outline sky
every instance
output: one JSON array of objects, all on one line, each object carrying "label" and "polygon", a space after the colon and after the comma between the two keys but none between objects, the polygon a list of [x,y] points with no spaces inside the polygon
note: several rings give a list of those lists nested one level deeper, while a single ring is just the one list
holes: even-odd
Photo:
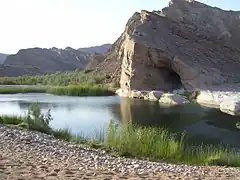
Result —
[{"label": "sky", "polygon": [[[99,45],[107,43],[112,43],[120,36],[124,29],[127,21],[133,14],[134,12],[138,12],[143,9],[151,11],[154,10],[160,10],[168,5],[169,0],[0,0],[0,53],[12,54],[15,53],[20,49],[30,48],[34,47],[51,48],[51,47],[64,48],[68,46],[75,48],[85,47]],[[240,10],[240,0],[198,0],[201,2],[228,10]]]}]

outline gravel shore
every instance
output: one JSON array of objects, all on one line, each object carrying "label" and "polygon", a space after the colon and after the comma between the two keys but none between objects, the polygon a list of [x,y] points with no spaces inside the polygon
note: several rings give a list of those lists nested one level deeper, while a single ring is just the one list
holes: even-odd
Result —
[{"label": "gravel shore", "polygon": [[159,163],[127,158],[117,157],[108,154],[102,150],[91,149],[81,145],[76,145],[71,143],[58,140],[53,137],[41,133],[25,130],[21,130],[11,127],[0,125],[0,179],[18,180],[47,179],[114,179],[172,179],[187,179],[191,180],[198,179],[239,179],[240,168],[229,168],[213,166],[199,166],[177,165],[165,163]]}]

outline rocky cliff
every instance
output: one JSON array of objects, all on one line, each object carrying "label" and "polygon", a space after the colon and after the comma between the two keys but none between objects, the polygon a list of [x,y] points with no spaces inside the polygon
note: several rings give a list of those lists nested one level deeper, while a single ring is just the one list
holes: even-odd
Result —
[{"label": "rocky cliff", "polygon": [[2,64],[4,62],[8,55],[0,53],[0,64]]},{"label": "rocky cliff", "polygon": [[125,30],[119,38],[113,45],[106,58],[98,67],[98,69],[111,72],[113,76],[117,75],[120,79],[121,88],[127,90],[169,90],[176,89],[183,86],[188,90],[199,89],[208,89],[216,85],[231,84],[240,82],[240,36],[238,35],[240,31],[240,12],[226,11],[191,0],[173,0],[169,2],[169,6],[159,11],[150,12],[143,10],[139,13],[134,13],[127,23]]}]

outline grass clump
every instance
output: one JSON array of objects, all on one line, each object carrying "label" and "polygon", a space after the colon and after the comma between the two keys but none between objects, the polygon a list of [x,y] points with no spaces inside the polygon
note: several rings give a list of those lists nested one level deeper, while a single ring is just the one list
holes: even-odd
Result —
[{"label": "grass clump", "polygon": [[116,152],[120,155],[141,158],[149,158],[153,160],[166,160],[172,162],[178,163],[197,164],[219,165],[240,166],[240,154],[232,151],[232,150],[221,146],[211,145],[204,145],[200,146],[192,144],[187,144],[186,135],[185,133],[180,135],[169,133],[167,130],[159,128],[139,127],[140,126],[128,125],[120,126],[110,123],[107,133],[105,143],[106,148],[112,151]]},{"label": "grass clump", "polygon": [[61,95],[74,96],[105,96],[112,95],[116,94],[112,91],[102,86],[97,85],[93,86],[89,85],[71,85],[67,86],[62,86],[53,87],[48,89],[47,92],[51,94]]},{"label": "grass clump", "polygon": [[12,116],[2,115],[4,116],[0,116],[0,123],[5,124],[17,125],[23,123],[25,119],[25,117],[19,116]]},{"label": "grass clump", "polygon": [[47,89],[46,87],[1,87],[0,90],[0,94],[9,94],[24,93],[45,93]]},{"label": "grass clump", "polygon": [[70,141],[72,139],[72,135],[69,129],[57,129],[53,131],[53,134],[55,138],[67,141]]},{"label": "grass clump", "polygon": [[52,86],[39,87],[0,87],[0,94],[7,94],[26,93],[46,93],[58,95],[75,96],[110,96],[115,94],[114,91],[108,89],[103,86],[99,85],[71,85],[67,86],[61,86],[51,87]]}]

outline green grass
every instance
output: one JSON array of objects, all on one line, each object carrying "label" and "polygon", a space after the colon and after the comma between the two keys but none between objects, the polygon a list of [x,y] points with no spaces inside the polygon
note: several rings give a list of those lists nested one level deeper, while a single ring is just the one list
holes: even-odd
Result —
[{"label": "green grass", "polygon": [[76,96],[107,96],[116,94],[112,91],[108,89],[103,86],[97,85],[70,85],[68,86],[63,87],[57,86],[59,87],[54,87],[48,88],[46,92],[52,94],[59,95]]},{"label": "green grass", "polygon": [[26,93],[47,93],[57,95],[76,96],[110,96],[115,94],[114,91],[110,90],[102,85],[70,85],[68,86],[59,86],[53,87],[49,86],[27,87],[0,87],[0,94],[7,94]]},{"label": "green grass", "polygon": [[0,123],[4,124],[8,124],[17,125],[23,123],[25,119],[25,117],[19,116],[12,116],[2,115],[4,116],[0,116]]},{"label": "green grass", "polygon": [[[67,141],[70,141],[73,137],[69,129],[57,129],[53,131],[53,134],[55,138]],[[81,140],[80,142],[82,142]]]},{"label": "green grass", "polygon": [[110,123],[107,133],[105,144],[106,148],[112,151],[116,152],[120,155],[141,158],[149,158],[153,160],[163,160],[171,162],[180,163],[194,164],[213,165],[219,165],[240,166],[240,154],[235,153],[230,149],[221,146],[211,145],[202,145],[202,146],[191,144],[187,144],[186,137],[184,133],[180,137],[175,134],[171,134],[165,129],[131,126],[133,125],[127,125],[120,127]]},{"label": "green grass", "polygon": [[50,110],[46,114],[42,114],[38,103],[30,105],[27,117],[13,116],[14,117],[4,116],[0,117],[0,122],[7,124],[21,125],[32,130],[39,131],[44,133],[51,134],[58,139],[74,142],[74,143],[85,144],[93,148],[103,148],[107,150],[118,154],[122,156],[134,157],[144,159],[150,159],[156,161],[165,161],[169,162],[190,164],[207,165],[219,165],[240,167],[240,153],[234,152],[234,150],[229,148],[218,145],[197,145],[188,143],[186,134],[174,134],[167,131],[166,129],[149,127],[142,127],[130,124],[120,125],[115,125],[111,121],[106,132],[95,133],[93,139],[88,138],[82,134],[76,135],[72,135],[69,129],[60,129],[54,130],[49,126],[49,122],[52,120]]}]

